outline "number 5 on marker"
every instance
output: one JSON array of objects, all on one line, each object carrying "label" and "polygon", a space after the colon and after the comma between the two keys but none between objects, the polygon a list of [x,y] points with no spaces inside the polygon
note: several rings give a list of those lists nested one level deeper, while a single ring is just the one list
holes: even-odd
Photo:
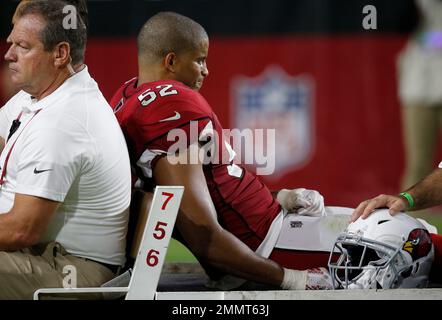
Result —
[{"label": "number 5 on marker", "polygon": [[[153,235],[155,239],[160,240],[164,238],[166,234],[166,230],[163,228],[161,227],[167,227],[167,223],[166,223],[159,221],[158,220],[156,227],[155,227]],[[159,233],[154,233],[157,232]]]}]

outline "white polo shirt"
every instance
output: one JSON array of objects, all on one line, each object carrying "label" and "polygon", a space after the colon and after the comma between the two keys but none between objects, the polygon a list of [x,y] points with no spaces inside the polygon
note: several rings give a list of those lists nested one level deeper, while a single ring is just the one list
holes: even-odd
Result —
[{"label": "white polo shirt", "polygon": [[0,134],[6,141],[12,121],[22,113],[19,128],[7,142],[0,158],[1,173],[4,169],[6,157],[11,149],[4,183],[0,189],[0,213],[6,213],[12,209],[15,193],[30,195],[61,202],[41,242],[56,240],[71,254],[114,265],[122,265],[125,260],[125,244],[131,188],[131,178],[129,157],[124,137],[111,108],[102,95],[96,83],[86,68],[71,77],[53,93],[40,101],[31,98],[29,94],[21,92],[14,96],[0,111]]}]

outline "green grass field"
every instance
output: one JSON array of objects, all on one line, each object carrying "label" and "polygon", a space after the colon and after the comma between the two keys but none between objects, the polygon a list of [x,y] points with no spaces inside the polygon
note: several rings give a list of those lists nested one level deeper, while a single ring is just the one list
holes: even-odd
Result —
[{"label": "green grass field", "polygon": [[167,253],[166,258],[166,262],[197,262],[196,258],[193,255],[190,251],[179,242],[173,239],[171,239]]},{"label": "green grass field", "polygon": [[[189,250],[176,240],[172,239],[169,245],[168,251],[166,257],[166,262],[196,262],[195,258]],[[429,223],[437,227],[439,234],[442,234],[442,210],[435,211],[427,212],[422,212],[411,214],[416,217],[419,217],[424,219]]]},{"label": "green grass field", "polygon": [[438,208],[430,211],[422,211],[417,213],[411,214],[413,216],[417,218],[422,218],[428,222],[429,223],[433,225],[438,229],[438,233],[442,235],[442,209]]}]

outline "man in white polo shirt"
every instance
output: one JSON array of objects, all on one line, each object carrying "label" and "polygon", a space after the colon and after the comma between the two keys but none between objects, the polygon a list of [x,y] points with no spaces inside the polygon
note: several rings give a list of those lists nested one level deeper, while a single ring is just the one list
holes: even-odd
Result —
[{"label": "man in white polo shirt", "polygon": [[46,287],[76,286],[81,287],[98,286],[112,278],[125,261],[125,243],[131,187],[129,158],[123,135],[109,106],[83,63],[86,40],[86,27],[78,14],[78,29],[63,29],[63,7],[67,4],[59,0],[34,0],[19,3],[13,19],[13,29],[7,40],[10,46],[5,58],[9,64],[12,83],[21,89],[0,111],[0,135],[6,142],[0,158],[0,299],[30,299],[36,289]]}]

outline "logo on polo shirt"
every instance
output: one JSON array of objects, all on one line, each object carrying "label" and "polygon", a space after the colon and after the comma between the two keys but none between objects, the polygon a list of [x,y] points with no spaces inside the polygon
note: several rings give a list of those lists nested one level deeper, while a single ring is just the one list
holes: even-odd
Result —
[{"label": "logo on polo shirt", "polygon": [[54,169],[37,170],[39,169],[35,168],[34,168],[34,174],[38,174],[49,171],[51,171]]}]

